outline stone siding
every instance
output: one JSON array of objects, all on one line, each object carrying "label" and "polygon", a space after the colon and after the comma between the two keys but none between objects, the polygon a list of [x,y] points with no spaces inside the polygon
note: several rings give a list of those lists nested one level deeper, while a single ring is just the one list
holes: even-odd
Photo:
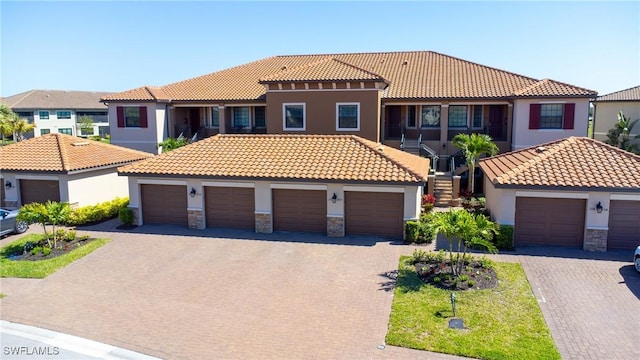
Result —
[{"label": "stone siding", "polygon": [[607,246],[608,230],[596,229],[587,229],[586,233],[586,237],[584,243],[584,250],[586,251],[607,252]]},{"label": "stone siding", "polygon": [[272,220],[272,214],[268,213],[256,213],[255,216],[255,231],[258,233],[272,233],[273,231]]},{"label": "stone siding", "polygon": [[330,237],[345,237],[344,218],[342,217],[337,217],[331,216],[333,217],[327,217],[327,235]]},{"label": "stone siding", "polygon": [[201,210],[188,210],[188,225],[190,229],[204,229],[205,225],[203,219],[203,211]]}]

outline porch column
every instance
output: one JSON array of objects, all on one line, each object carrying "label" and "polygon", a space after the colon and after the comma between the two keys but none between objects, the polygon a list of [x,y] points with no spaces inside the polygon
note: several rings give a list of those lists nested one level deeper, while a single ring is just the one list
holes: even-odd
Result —
[{"label": "porch column", "polygon": [[219,132],[220,134],[224,134],[226,133],[225,124],[225,107],[224,105],[220,105],[218,106],[219,122]]},{"label": "porch column", "polygon": [[506,138],[507,142],[509,145],[510,150],[514,150],[512,144],[512,138],[513,118],[513,103],[509,103],[508,105],[507,114],[507,129]]},{"label": "porch column", "polygon": [[437,151],[440,153],[448,154],[447,144],[448,140],[448,110],[449,104],[441,104],[440,125],[440,129],[441,133],[440,136],[441,148]]},{"label": "porch column", "polygon": [[386,138],[386,127],[385,123],[386,115],[386,105],[382,104],[381,106],[380,117],[380,139],[383,143]]}]

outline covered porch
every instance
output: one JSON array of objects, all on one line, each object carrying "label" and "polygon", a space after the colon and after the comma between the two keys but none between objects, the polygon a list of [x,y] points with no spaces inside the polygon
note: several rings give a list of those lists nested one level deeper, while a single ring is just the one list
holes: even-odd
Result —
[{"label": "covered porch", "polygon": [[169,117],[167,133],[169,137],[176,138],[181,135],[194,141],[212,136],[218,134],[243,133],[266,133],[266,106],[263,104],[204,104],[200,105],[188,104],[177,104],[169,107],[168,117]]}]

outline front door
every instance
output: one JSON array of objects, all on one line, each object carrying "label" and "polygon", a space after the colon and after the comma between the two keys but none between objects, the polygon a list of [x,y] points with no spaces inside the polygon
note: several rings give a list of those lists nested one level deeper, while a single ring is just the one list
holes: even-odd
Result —
[{"label": "front door", "polygon": [[190,117],[189,115],[191,132],[190,136],[192,136],[196,134],[200,128],[200,109],[196,108],[192,108],[191,110],[190,108]]},{"label": "front door", "polygon": [[489,115],[489,126],[488,135],[494,140],[506,140],[503,123],[504,115],[504,106],[500,105],[491,105]]},{"label": "front door", "polygon": [[386,119],[387,127],[387,138],[400,138],[402,134],[401,121],[401,106],[387,106],[387,121]]}]

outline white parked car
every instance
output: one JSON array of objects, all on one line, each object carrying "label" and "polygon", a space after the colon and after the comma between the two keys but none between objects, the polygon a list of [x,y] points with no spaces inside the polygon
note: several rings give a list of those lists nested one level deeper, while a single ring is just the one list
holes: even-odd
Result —
[{"label": "white parked car", "polygon": [[640,271],[640,246],[638,246],[635,251],[634,258],[634,264],[635,268],[639,273]]}]

